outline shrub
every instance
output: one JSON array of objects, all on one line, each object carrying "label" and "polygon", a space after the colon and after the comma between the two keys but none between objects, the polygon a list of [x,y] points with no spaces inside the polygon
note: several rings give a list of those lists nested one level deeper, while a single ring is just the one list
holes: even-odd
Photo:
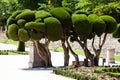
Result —
[{"label": "shrub", "polygon": [[45,23],[39,22],[29,22],[25,24],[25,28],[30,29],[34,29],[38,31],[45,32]]},{"label": "shrub", "polygon": [[18,37],[18,31],[19,27],[15,24],[12,24],[8,26],[8,32],[7,30],[8,36],[8,37],[16,41],[19,40]]},{"label": "shrub", "polygon": [[92,31],[92,26],[88,19],[88,17],[84,14],[73,14],[72,17],[72,21],[74,25],[75,32],[79,34],[79,35],[87,38]]},{"label": "shrub", "polygon": [[61,22],[63,28],[67,28],[71,27],[72,23],[71,16],[69,13],[70,12],[68,12],[63,8],[55,8],[51,10],[50,9],[50,13],[55,17]]},{"label": "shrub", "polygon": [[44,22],[47,28],[47,32],[48,38],[49,39],[53,41],[57,41],[57,40],[61,39],[63,33],[62,28],[60,21],[56,18],[52,17],[48,17],[50,18],[46,18],[45,17]]},{"label": "shrub", "polygon": [[116,29],[117,25],[117,24],[116,20],[112,17],[107,15],[100,16],[101,20],[102,18],[103,20],[106,24],[106,28],[105,32],[107,33],[111,33]]},{"label": "shrub", "polygon": [[27,31],[28,30],[26,30],[22,28],[18,30],[18,36],[20,41],[25,42],[29,40],[29,35]]},{"label": "shrub", "polygon": [[53,16],[48,12],[43,10],[39,11],[38,10],[35,14],[35,17],[36,19],[41,18],[41,19]]}]

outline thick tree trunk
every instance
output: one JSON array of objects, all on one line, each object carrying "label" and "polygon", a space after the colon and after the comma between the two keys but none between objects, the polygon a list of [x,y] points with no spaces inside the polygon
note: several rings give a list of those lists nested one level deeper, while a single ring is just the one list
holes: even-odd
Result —
[{"label": "thick tree trunk", "polygon": [[70,49],[71,53],[74,57],[76,61],[76,67],[79,67],[80,66],[79,62],[79,58],[77,54],[74,52],[69,43],[67,39],[66,41],[69,49]]},{"label": "thick tree trunk", "polygon": [[24,52],[25,50],[25,43],[21,41],[20,40],[18,46],[17,51]]},{"label": "thick tree trunk", "polygon": [[33,49],[34,49],[32,54],[30,55],[33,55],[32,59],[34,59],[30,61],[32,61],[32,67],[31,65],[32,68],[41,67],[46,67],[44,68],[48,67],[52,67],[51,56],[50,52],[47,46],[47,45],[40,43],[37,41],[33,43]]},{"label": "thick tree trunk", "polygon": [[99,57],[97,56],[95,56],[94,60],[94,64],[95,66],[99,66]]},{"label": "thick tree trunk", "polygon": [[65,48],[64,51],[64,66],[68,66],[69,64],[69,52],[68,48]]},{"label": "thick tree trunk", "polygon": [[64,66],[68,66],[69,64],[69,50],[67,46],[65,44],[65,40],[64,39],[61,41],[64,52]]}]

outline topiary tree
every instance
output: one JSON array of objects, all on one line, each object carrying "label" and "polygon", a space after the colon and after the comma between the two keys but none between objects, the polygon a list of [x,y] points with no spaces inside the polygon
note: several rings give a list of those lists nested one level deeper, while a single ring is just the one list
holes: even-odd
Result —
[{"label": "topiary tree", "polygon": [[[99,57],[103,46],[105,42],[107,34],[109,34],[113,32],[116,28],[117,23],[116,21],[113,17],[106,15],[100,16],[100,17],[95,14],[91,14],[87,16],[84,14],[73,14],[72,16],[72,20],[74,27],[73,34],[70,36],[72,41],[77,41],[81,46],[84,52],[87,59],[90,59],[92,67],[93,65],[98,66],[99,61]],[[91,43],[93,50],[95,54],[95,56],[92,54],[91,53],[87,46],[87,41],[88,39],[92,39],[92,43]],[[98,37],[99,39],[97,48],[95,45],[96,41],[95,43],[95,39]]]},{"label": "topiary tree", "polygon": [[95,47],[95,38],[97,37],[93,37],[92,45],[94,53],[96,54],[94,58],[94,65],[97,66],[98,66],[99,61],[99,57],[103,46],[106,40],[107,34],[110,34],[114,32],[116,28],[117,24],[116,20],[112,17],[107,15],[102,15],[104,16],[100,16],[93,24],[93,26],[94,26],[98,29],[94,30],[100,33],[96,33],[95,31],[94,35],[97,35],[99,39],[98,46],[99,47]]},{"label": "topiary tree", "polygon": [[75,64],[78,65],[79,65],[79,59],[77,53],[76,55],[74,51],[73,51],[71,46],[70,45],[69,41],[68,40],[71,28],[72,28],[72,20],[71,16],[72,12],[69,8],[61,7],[57,8],[55,8],[51,10],[50,9],[50,13],[60,21],[62,25],[63,35],[61,39],[62,46],[64,51],[64,66],[68,66],[69,64],[69,52],[70,50],[73,56],[74,56],[77,63]]},{"label": "topiary tree", "polygon": [[[17,10],[16,14],[11,14],[13,15],[9,17],[8,21],[8,25],[7,34],[9,38],[13,40],[25,42],[30,41],[34,42],[33,43],[33,48],[34,46],[33,53],[33,57],[34,61],[32,65],[32,67],[52,67],[51,56],[50,52],[48,48],[49,42],[51,41],[55,41],[60,40],[62,35],[63,35],[62,27],[60,26],[62,26],[60,22],[57,18],[53,17],[52,16],[50,13],[43,10],[39,11],[24,10],[19,13]],[[43,43],[41,43],[40,40],[45,40],[41,42]],[[16,16],[13,16],[14,15]]]}]

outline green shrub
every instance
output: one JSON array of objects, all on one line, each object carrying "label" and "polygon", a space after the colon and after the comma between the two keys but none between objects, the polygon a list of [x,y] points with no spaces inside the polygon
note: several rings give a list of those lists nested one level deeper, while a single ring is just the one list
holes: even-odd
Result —
[{"label": "green shrub", "polygon": [[18,31],[19,27],[15,24],[12,24],[8,26],[8,34],[9,38],[10,38],[16,41],[19,40],[18,37]]},{"label": "green shrub", "polygon": [[35,14],[35,17],[36,19],[41,18],[41,19],[53,16],[48,12],[43,10],[39,11],[38,10]]},{"label": "green shrub", "polygon": [[26,30],[22,28],[18,30],[18,32],[19,40],[25,42],[29,40],[29,35],[27,31],[28,30]]},{"label": "green shrub", "polygon": [[106,28],[105,32],[107,33],[111,33],[116,29],[117,25],[117,24],[116,20],[112,17],[107,15],[100,16],[101,20],[102,18],[103,20],[106,24]]},{"label": "green shrub", "polygon": [[26,22],[27,21],[23,19],[19,19],[17,22],[18,25],[22,27],[24,27],[24,26]]},{"label": "green shrub", "polygon": [[68,12],[63,8],[52,8],[54,9],[50,10],[50,13],[55,17],[61,22],[63,28],[67,28],[71,27],[72,23],[71,16],[69,13],[70,12]]},{"label": "green shrub", "polygon": [[35,12],[34,11],[26,10],[22,12],[16,16],[15,20],[23,19],[27,21],[31,21],[35,20],[35,15],[34,14]]},{"label": "green shrub", "polygon": [[30,32],[31,40],[37,40],[37,41],[41,39],[43,36],[44,35],[40,32],[36,31],[30,31],[29,34]]},{"label": "green shrub", "polygon": [[88,19],[88,17],[84,14],[73,14],[72,17],[72,21],[74,25],[75,32],[79,34],[79,35],[87,38],[89,35],[90,33],[91,35],[92,30],[92,26]]},{"label": "green shrub", "polygon": [[30,29],[34,29],[38,31],[45,32],[45,23],[39,22],[29,22],[25,24],[25,28]]},{"label": "green shrub", "polygon": [[50,18],[46,18],[45,17],[44,22],[47,28],[47,32],[48,38],[49,39],[53,41],[57,41],[57,40],[61,39],[62,33],[63,33],[61,24],[59,20],[53,17],[48,17]]}]

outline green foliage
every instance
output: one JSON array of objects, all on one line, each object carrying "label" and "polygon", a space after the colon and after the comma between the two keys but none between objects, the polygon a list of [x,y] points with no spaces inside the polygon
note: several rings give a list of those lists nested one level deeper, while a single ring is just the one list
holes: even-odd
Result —
[{"label": "green foliage", "polygon": [[108,33],[113,33],[111,32],[115,31],[116,27],[117,29],[117,24],[116,20],[112,17],[107,15],[104,15],[99,17],[106,23],[106,28],[105,32]]},{"label": "green foliage", "polygon": [[17,25],[16,24],[12,24],[8,26],[8,37],[16,41],[19,40],[18,35],[18,29],[19,29]]},{"label": "green foliage", "polygon": [[29,22],[25,24],[25,28],[30,29],[35,29],[37,31],[45,32],[45,23],[39,22]]},{"label": "green foliage", "polygon": [[72,10],[71,9],[67,7],[63,7],[71,16],[72,14]]},{"label": "green foliage", "polygon": [[41,18],[39,18],[34,21],[36,22],[43,22]]},{"label": "green foliage", "polygon": [[36,18],[35,17],[34,13],[36,12],[30,10],[26,10],[16,16],[15,20],[23,19],[27,21],[32,21]]},{"label": "green foliage", "polygon": [[19,40],[23,42],[27,42],[29,39],[29,35],[27,31],[28,30],[26,30],[22,28],[18,30],[18,34]]},{"label": "green foliage", "polygon": [[63,28],[67,28],[71,27],[72,23],[70,13],[69,15],[69,11],[68,13],[64,8],[55,8],[51,10],[50,9],[50,13],[55,17],[61,22]]},{"label": "green foliage", "polygon": [[21,10],[16,10],[18,11],[13,12],[11,16],[14,18],[19,14],[21,13]]},{"label": "green foliage", "polygon": [[22,27],[24,27],[24,26],[26,22],[27,21],[23,19],[19,19],[17,22],[18,25]]},{"label": "green foliage", "polygon": [[89,15],[89,12],[81,11],[82,10],[77,10],[73,13],[76,14],[84,14]]},{"label": "green foliage", "polygon": [[62,33],[63,33],[62,28],[60,21],[56,18],[52,17],[48,17],[50,18],[46,18],[45,17],[44,22],[47,28],[47,32],[48,38],[49,39],[53,41],[57,41],[57,40],[61,39]]},{"label": "green foliage", "polygon": [[11,25],[11,24],[15,23],[15,19],[11,16],[7,19],[7,25]]},{"label": "green foliage", "polygon": [[72,21],[74,25],[74,29],[76,33],[85,38],[88,38],[89,35],[92,31],[92,26],[88,19],[88,17],[84,14],[73,14],[72,17]]},{"label": "green foliage", "polygon": [[93,31],[98,35],[96,36],[100,36],[105,32],[106,26],[105,22],[100,18],[98,18],[93,25]]},{"label": "green foliage", "polygon": [[38,10],[35,14],[35,17],[36,19],[41,18],[41,19],[53,16],[48,12],[43,10],[39,11]]},{"label": "green foliage", "polygon": [[39,39],[43,38],[43,34],[41,32],[37,31],[33,30],[35,31],[29,31],[29,33],[32,41],[33,40],[41,40]]},{"label": "green foliage", "polygon": [[112,34],[113,37],[116,38],[120,38],[120,24],[118,24],[116,29]]},{"label": "green foliage", "polygon": [[95,14],[90,14],[88,17],[89,20],[92,24],[93,28],[93,32],[98,36],[100,36],[105,32],[106,26],[105,22]]}]

